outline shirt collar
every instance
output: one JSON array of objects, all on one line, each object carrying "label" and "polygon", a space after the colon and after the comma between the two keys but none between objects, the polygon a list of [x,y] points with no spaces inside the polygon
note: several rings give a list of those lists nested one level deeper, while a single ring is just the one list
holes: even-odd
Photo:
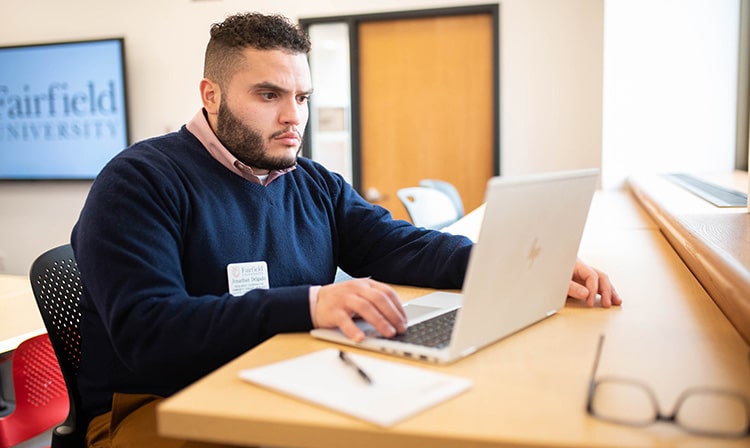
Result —
[{"label": "shirt collar", "polygon": [[251,182],[262,185],[268,185],[274,180],[284,174],[293,170],[297,167],[295,166],[282,170],[274,170],[270,171],[265,183],[254,173],[252,168],[244,164],[233,155],[226,148],[219,140],[211,128],[205,115],[205,111],[202,107],[186,125],[187,129],[197,138],[212,157],[233,173]]}]

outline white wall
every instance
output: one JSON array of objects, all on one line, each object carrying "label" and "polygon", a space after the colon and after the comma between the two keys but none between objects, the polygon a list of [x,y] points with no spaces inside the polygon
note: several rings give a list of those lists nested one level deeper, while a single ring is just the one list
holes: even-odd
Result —
[{"label": "white wall", "polygon": [[[4,14],[0,15],[0,45],[123,36],[126,40],[126,66],[128,81],[132,140],[138,140],[177,128],[192,116],[200,105],[197,88],[202,72],[202,60],[210,24],[222,20],[226,15],[250,8],[265,12],[279,12],[293,18],[458,6],[487,3],[476,0],[317,0],[242,0],[191,1],[187,0],[3,0]],[[501,162],[504,175],[601,165],[603,0],[501,0]],[[67,242],[90,183],[40,183],[0,183],[0,272],[26,274],[33,258],[47,248]]]},{"label": "white wall", "polygon": [[620,186],[627,176],[636,173],[659,173],[669,171],[696,172],[725,172],[733,170],[735,165],[739,28],[739,0],[606,0],[604,44],[606,49],[604,60],[603,170],[608,174],[603,179],[604,188]]}]

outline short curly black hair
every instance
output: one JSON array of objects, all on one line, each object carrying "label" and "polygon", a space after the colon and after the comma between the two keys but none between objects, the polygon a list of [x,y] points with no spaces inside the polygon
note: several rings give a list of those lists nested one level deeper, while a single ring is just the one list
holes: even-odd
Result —
[{"label": "short curly black hair", "polygon": [[299,25],[294,24],[286,17],[279,15],[266,15],[259,13],[241,13],[227,17],[223,22],[212,24],[210,31],[210,39],[206,49],[204,69],[204,77],[211,79],[222,85],[234,72],[243,60],[241,52],[246,48],[253,48],[263,50],[282,50],[290,53],[305,54],[309,53],[311,46],[309,38]]}]

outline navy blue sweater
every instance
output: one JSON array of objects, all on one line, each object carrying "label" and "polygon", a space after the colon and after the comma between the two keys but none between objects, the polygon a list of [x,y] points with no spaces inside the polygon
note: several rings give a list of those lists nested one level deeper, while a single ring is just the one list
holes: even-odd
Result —
[{"label": "navy blue sweater", "polygon": [[[394,220],[386,210],[366,202],[340,176],[307,159],[299,158],[297,168],[265,186],[254,184],[229,171],[213,158],[184,126],[180,131],[134,144],[112,160],[95,180],[71,238],[84,286],[82,301],[82,358],[78,378],[85,413],[91,416],[109,411],[113,392],[146,393],[168,396],[277,333],[306,331],[312,328],[308,296],[309,286],[332,283],[338,265],[353,276],[367,276],[386,282],[443,288],[461,288],[472,244],[468,239],[419,229],[404,221]],[[254,261],[267,261],[271,289],[251,291],[237,298],[228,294],[227,264]]]}]

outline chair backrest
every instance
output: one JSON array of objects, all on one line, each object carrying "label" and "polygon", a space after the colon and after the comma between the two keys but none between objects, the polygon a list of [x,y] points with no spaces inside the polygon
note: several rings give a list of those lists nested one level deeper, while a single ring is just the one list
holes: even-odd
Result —
[{"label": "chair backrest", "polygon": [[0,419],[0,448],[10,447],[33,438],[63,421],[69,409],[69,401],[65,382],[48,335],[42,334],[23,341],[14,351],[12,357],[12,374],[15,397],[15,407],[10,414]]},{"label": "chair backrest", "polygon": [[53,431],[52,447],[78,447],[84,444],[87,420],[76,412],[81,408],[77,384],[77,374],[80,363],[80,321],[81,317],[80,300],[83,290],[76,261],[71,246],[66,244],[47,251],[38,257],[32,264],[30,273],[31,285],[43,320],[63,374],[69,395],[70,407],[67,419]]},{"label": "chair backrest", "polygon": [[451,199],[444,193],[436,189],[425,187],[407,187],[398,190],[397,195],[406,209],[414,225],[431,229],[439,229],[453,223],[459,218],[458,213]]},{"label": "chair backrest", "polygon": [[465,212],[462,199],[456,187],[451,183],[443,180],[433,179],[424,179],[419,182],[420,186],[432,188],[439,190],[448,195],[453,202],[458,214],[458,218],[463,217]]}]

